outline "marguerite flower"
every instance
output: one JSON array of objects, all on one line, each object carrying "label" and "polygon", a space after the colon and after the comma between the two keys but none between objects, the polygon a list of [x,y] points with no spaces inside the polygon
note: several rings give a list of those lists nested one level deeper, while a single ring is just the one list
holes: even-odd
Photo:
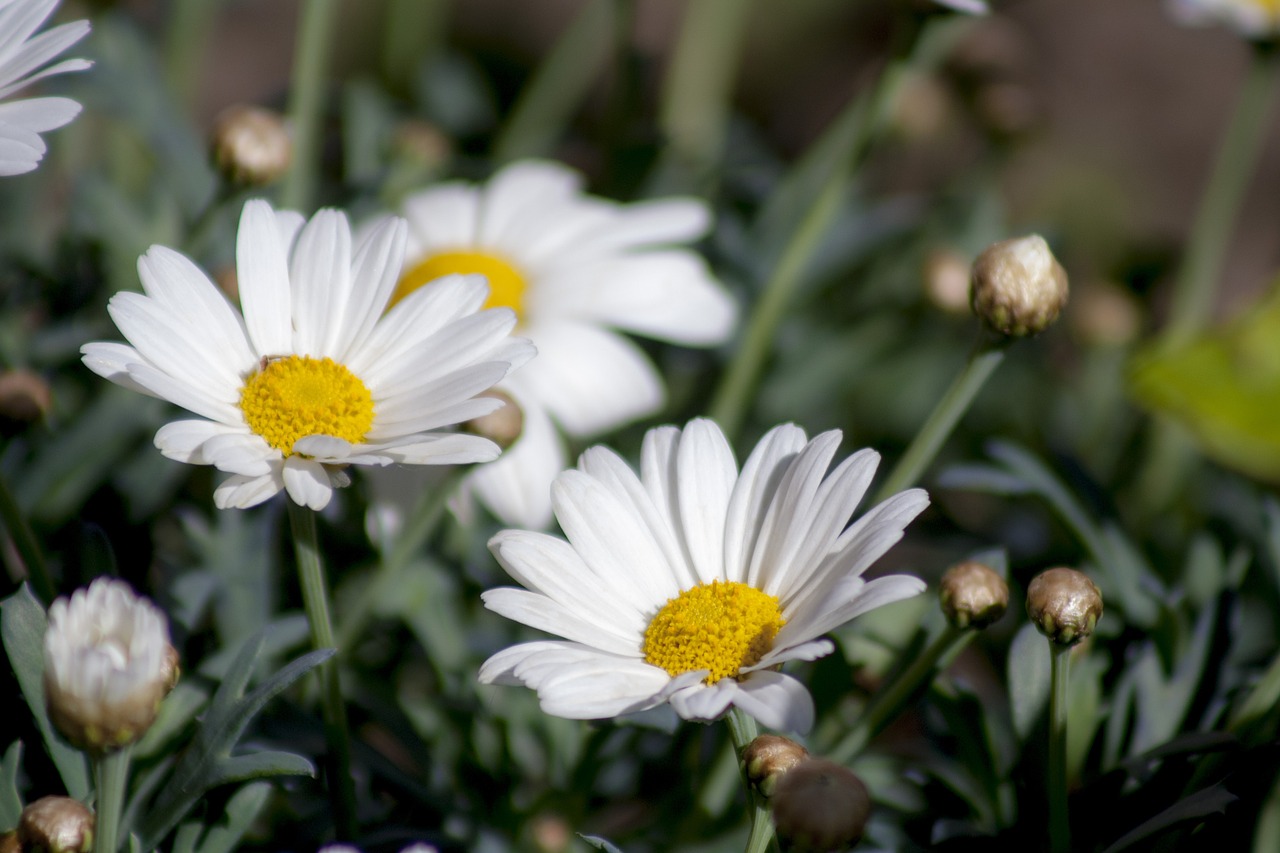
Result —
[{"label": "marguerite flower", "polygon": [[1249,38],[1273,38],[1280,34],[1280,0],[1170,0],[1171,10],[1178,19],[1190,24],[1224,23]]},{"label": "marguerite flower", "polygon": [[529,161],[506,166],[484,188],[453,182],[408,197],[401,208],[411,226],[397,299],[452,273],[481,273],[490,281],[489,305],[510,307],[519,317],[518,331],[538,346],[539,358],[500,386],[524,409],[523,435],[497,462],[480,467],[469,480],[477,496],[507,524],[544,529],[551,521],[550,482],[567,464],[556,426],[572,437],[589,437],[658,411],[664,403],[664,388],[658,373],[639,349],[615,329],[689,346],[710,346],[725,340],[733,327],[736,307],[697,253],[681,246],[701,237],[710,225],[707,206],[693,199],[670,199],[625,205],[583,194],[581,176],[560,164]]},{"label": "marguerite flower", "polygon": [[524,643],[492,655],[480,670],[482,683],[522,684],[536,690],[544,712],[568,718],[604,718],[639,711],[667,702],[685,719],[713,720],[733,705],[774,729],[803,732],[812,726],[814,708],[805,686],[777,669],[788,660],[813,660],[834,650],[823,634],[868,610],[921,592],[925,585],[915,577],[892,575],[865,582],[861,574],[902,536],[905,525],[928,505],[925,493],[915,488],[888,499],[845,528],[874,474],[879,455],[861,450],[827,473],[841,437],[836,430],[807,441],[804,431],[792,425],[778,426],[759,441],[740,474],[728,442],[713,421],[694,420],[683,431],[667,426],[647,432],[638,476],[613,452],[599,446],[584,453],[577,469],[565,472],[553,483],[554,510],[568,541],[538,532],[507,530],[491,539],[490,548],[507,572],[527,589],[501,588],[484,593],[485,606],[506,617],[565,639]]},{"label": "marguerite flower", "polygon": [[[32,36],[58,6],[58,0],[0,0],[0,99],[6,98],[35,81],[52,75],[86,69],[93,63],[80,59],[68,59],[40,70],[42,66],[85,36],[91,30],[88,21],[81,20],[57,26],[37,36]],[[0,175],[16,175],[34,170],[46,151],[46,145],[38,134],[67,125],[81,110],[77,101],[63,97],[41,97],[18,100],[0,106]]]},{"label": "marguerite flower", "polygon": [[237,240],[237,271],[243,315],[231,306],[205,274],[183,255],[157,245],[138,261],[144,294],[120,293],[111,298],[109,312],[130,344],[92,343],[83,347],[85,365],[113,382],[176,403],[202,419],[167,423],[154,438],[163,455],[187,463],[212,465],[233,475],[214,492],[218,507],[249,507],[284,489],[295,502],[318,510],[328,505],[334,486],[346,484],[345,465],[446,464],[488,461],[498,456],[498,447],[484,438],[440,430],[498,408],[499,400],[477,397],[534,354],[529,341],[507,337],[517,318],[509,309],[478,312],[488,293],[482,278],[456,276],[406,298],[383,314],[399,276],[406,229],[402,220],[386,220],[353,249],[349,222],[340,211],[323,210],[306,223],[296,212],[275,213],[265,201],[250,201],[243,210]]}]

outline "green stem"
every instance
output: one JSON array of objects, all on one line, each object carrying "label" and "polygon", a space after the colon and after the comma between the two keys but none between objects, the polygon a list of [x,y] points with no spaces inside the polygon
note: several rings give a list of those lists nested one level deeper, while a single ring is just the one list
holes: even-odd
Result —
[{"label": "green stem", "polygon": [[45,605],[51,604],[56,595],[56,590],[38,542],[25,516],[11,492],[4,477],[0,475],[0,522],[7,531],[24,566],[37,595]]},{"label": "green stem", "polygon": [[165,71],[164,79],[189,114],[194,112],[207,53],[206,47],[210,41],[208,37],[220,0],[179,0],[172,4],[165,38],[163,59]]},{"label": "green stem", "polygon": [[939,450],[975,397],[1004,358],[1005,342],[983,340],[969,359],[964,370],[954,380],[877,493],[875,499],[877,503],[916,484],[924,470],[932,463]]},{"label": "green stem", "polygon": [[1069,670],[1071,647],[1051,643],[1051,674],[1050,719],[1047,782],[1049,805],[1049,816],[1050,848],[1053,853],[1069,853],[1071,848],[1067,796],[1067,726]]},{"label": "green stem", "polygon": [[96,795],[94,853],[116,853],[119,849],[120,821],[125,801],[132,744],[94,759]]},{"label": "green stem", "polygon": [[[321,684],[321,700],[324,725],[329,751],[328,771],[329,792],[334,811],[335,824],[340,839],[354,839],[356,831],[355,798],[351,772],[351,749],[344,702],[341,691],[337,657],[332,657],[321,664],[317,669]],[[336,648],[330,615],[329,594],[320,555],[315,515],[309,509],[287,500],[302,595],[314,649]]]},{"label": "green stem", "polygon": [[[750,806],[751,826],[745,853],[764,853],[774,836],[772,820],[764,800],[754,792],[746,776],[745,766],[742,771]],[[758,726],[753,718],[736,708],[731,708],[725,719],[729,727],[736,757],[740,765],[743,751],[758,736]]]},{"label": "green stem", "polygon": [[829,758],[838,763],[847,764],[860,754],[870,740],[887,726],[910,700],[934,680],[939,662],[945,659],[950,660],[973,637],[974,631],[958,628],[948,623],[946,627],[923,652],[914,659],[909,667],[901,672],[887,685],[881,687],[840,741],[829,753]]},{"label": "green stem", "polygon": [[307,0],[301,4],[298,39],[294,57],[288,113],[293,132],[293,159],[284,184],[282,199],[284,207],[307,212],[312,204],[319,163],[321,114],[326,83],[326,69],[338,5],[337,0]]},{"label": "green stem", "polygon": [[424,489],[391,548],[383,551],[374,579],[362,589],[342,615],[338,629],[338,649],[345,650],[352,648],[367,622],[375,604],[389,590],[394,589],[404,569],[423,546],[443,515],[448,499],[471,470],[470,466],[455,466],[435,489]]}]

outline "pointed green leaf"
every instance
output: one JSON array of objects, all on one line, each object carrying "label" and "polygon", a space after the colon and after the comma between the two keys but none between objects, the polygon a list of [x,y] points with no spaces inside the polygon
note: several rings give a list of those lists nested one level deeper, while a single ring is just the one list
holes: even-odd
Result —
[{"label": "pointed green leaf", "polygon": [[1038,720],[1049,698],[1051,673],[1048,642],[1031,623],[1027,623],[1020,628],[1013,641],[1009,651],[1007,680],[1014,728],[1020,740],[1025,740]]},{"label": "pointed green leaf", "polygon": [[232,796],[227,805],[225,820],[209,829],[199,847],[197,853],[230,853],[237,848],[238,844],[267,803],[271,793],[271,784],[264,782],[255,782],[243,787]]},{"label": "pointed green leaf", "polygon": [[0,832],[6,832],[15,829],[18,825],[23,807],[22,801],[18,787],[18,772],[20,767],[22,751],[22,742],[15,740],[6,751],[3,759],[0,763]]},{"label": "pointed green leaf", "polygon": [[578,836],[594,849],[605,851],[608,853],[623,853],[622,850],[607,840],[597,836],[590,836],[578,833]]}]

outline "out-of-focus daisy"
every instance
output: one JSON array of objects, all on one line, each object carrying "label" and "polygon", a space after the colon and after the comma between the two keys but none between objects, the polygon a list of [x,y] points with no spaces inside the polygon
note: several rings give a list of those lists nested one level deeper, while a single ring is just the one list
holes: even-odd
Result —
[{"label": "out-of-focus daisy", "polygon": [[1184,22],[1193,24],[1224,23],[1250,38],[1274,38],[1280,34],[1280,0],[1169,0],[1171,10],[1175,17]]},{"label": "out-of-focus daisy", "polygon": [[896,574],[865,582],[861,574],[902,536],[904,526],[928,504],[924,491],[913,489],[888,499],[845,528],[874,474],[879,455],[869,450],[858,451],[827,474],[841,437],[836,430],[810,440],[794,425],[776,427],[759,442],[740,473],[728,443],[715,423],[695,419],[682,431],[671,426],[651,430],[645,437],[639,476],[611,451],[597,446],[582,455],[578,468],[561,474],[552,487],[555,512],[568,541],[533,531],[504,531],[491,539],[490,548],[507,572],[527,589],[503,588],[484,593],[485,606],[503,616],[565,638],[520,644],[491,656],[480,670],[482,683],[522,684],[536,690],[546,713],[569,718],[605,718],[643,710],[668,701],[683,719],[713,720],[733,705],[774,729],[804,732],[812,725],[814,708],[805,686],[776,670],[788,660],[812,660],[832,652],[833,644],[821,636],[867,610],[919,593],[925,586],[918,578]]},{"label": "out-of-focus daisy", "polygon": [[976,15],[985,15],[989,13],[989,7],[985,0],[934,0],[940,5],[948,7],[954,10]]},{"label": "out-of-focus daisy", "polygon": [[[38,35],[33,35],[58,6],[58,0],[0,0],[0,99],[4,99],[35,81],[52,75],[86,69],[93,63],[82,59],[68,59],[42,69],[41,67],[85,36],[90,30],[89,22],[82,20],[60,25]],[[0,105],[0,175],[16,175],[34,170],[46,151],[46,145],[38,134],[67,125],[82,110],[78,102],[64,97],[41,97],[17,100]]]},{"label": "out-of-focus daisy", "polygon": [[177,678],[177,654],[170,643],[167,619],[150,601],[136,595],[124,581],[101,578],[67,598],[58,598],[50,607],[48,624],[44,637],[44,684],[51,717],[61,732],[76,745],[100,753],[131,743],[153,724],[161,700],[168,694]]},{"label": "out-of-focus daisy", "polygon": [[167,424],[154,437],[165,456],[193,464],[207,464],[232,474],[214,493],[218,507],[249,507],[285,489],[296,503],[317,509],[327,506],[335,486],[346,484],[345,465],[444,464],[488,461],[499,455],[497,446],[484,438],[440,430],[496,409],[501,402],[478,396],[534,354],[528,341],[507,336],[517,319],[510,310],[479,311],[489,292],[480,276],[457,276],[408,297],[383,314],[399,276],[406,230],[402,220],[386,220],[353,249],[349,222],[340,211],[323,210],[306,223],[296,212],[274,212],[266,202],[250,201],[243,210],[237,240],[237,274],[243,315],[227,303],[214,283],[184,255],[155,246],[138,262],[144,294],[120,293],[111,298],[109,313],[131,345],[92,342],[83,348],[85,365],[113,382],[170,401],[201,417]]},{"label": "out-of-focus daisy", "polygon": [[572,437],[589,437],[658,411],[665,401],[662,380],[645,355],[616,329],[689,346],[710,346],[727,339],[736,318],[735,305],[696,252],[683,246],[705,234],[710,213],[701,201],[685,198],[623,204],[583,194],[581,175],[557,163],[530,161],[509,165],[483,187],[451,182],[408,197],[401,208],[410,225],[404,274],[395,295],[399,299],[442,277],[457,273],[481,273],[491,282],[489,305],[511,307],[519,317],[518,331],[538,346],[539,357],[500,386],[524,409],[523,435],[497,462],[480,467],[469,480],[475,492],[506,524],[545,528],[551,521],[550,482],[567,464],[557,426]]}]

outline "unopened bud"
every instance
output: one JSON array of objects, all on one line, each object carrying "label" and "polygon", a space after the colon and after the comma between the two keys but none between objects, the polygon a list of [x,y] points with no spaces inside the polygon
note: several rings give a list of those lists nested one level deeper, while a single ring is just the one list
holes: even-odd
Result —
[{"label": "unopened bud", "polygon": [[1068,319],[1074,332],[1086,343],[1101,347],[1120,347],[1132,343],[1141,332],[1142,320],[1142,311],[1133,295],[1120,285],[1102,281],[1094,281],[1077,290],[1068,313]]},{"label": "unopened bud", "polygon": [[93,848],[95,816],[88,808],[77,800],[61,796],[46,796],[26,806],[21,814],[17,837],[21,845],[20,849],[31,851],[40,850],[49,853],[87,853]]},{"label": "unopened bud", "polygon": [[1026,604],[1028,614],[1039,630],[1055,644],[1070,646],[1090,636],[1103,612],[1102,597],[1096,585],[1083,573],[1073,569],[1060,567],[1046,570],[1034,578],[1028,588]]},{"label": "unopened bud", "polygon": [[0,423],[6,432],[16,431],[44,417],[52,406],[52,397],[49,385],[40,375],[26,369],[13,369],[0,372]]},{"label": "unopened bud", "polygon": [[871,802],[865,785],[851,770],[825,759],[810,759],[797,765],[780,780],[770,802],[776,830],[779,838],[790,853],[824,853],[847,850],[861,839],[871,811]]},{"label": "unopened bud", "polygon": [[437,126],[428,122],[417,120],[410,120],[402,123],[396,128],[393,139],[394,151],[417,166],[428,171],[434,171],[446,164],[453,154],[453,144],[448,136]]},{"label": "unopened bud", "polygon": [[1007,583],[997,572],[979,562],[967,561],[951,567],[943,576],[940,583],[940,602],[943,611],[951,625],[961,629],[972,628],[981,630],[999,620],[1004,614],[1008,605],[1009,592]]},{"label": "unopened bud", "polygon": [[970,262],[962,253],[949,248],[939,248],[930,252],[924,263],[923,275],[926,295],[932,304],[941,310],[951,314],[967,314],[970,309]]},{"label": "unopened bud", "polygon": [[780,780],[792,769],[809,758],[808,750],[787,738],[775,735],[759,735],[745,747],[742,758],[748,782],[766,798],[772,796]]},{"label": "unopened bud", "polygon": [[254,106],[238,105],[225,110],[216,120],[212,134],[214,158],[218,168],[233,181],[242,185],[257,186],[269,184],[279,179],[290,167],[292,156],[292,140],[284,119],[277,112]]},{"label": "unopened bud", "polygon": [[0,853],[23,853],[23,847],[18,835],[17,829],[0,834]]},{"label": "unopened bud", "polygon": [[988,327],[1011,338],[1037,334],[1052,324],[1066,303],[1068,295],[1068,282],[1066,273],[1054,257],[1045,240],[1037,234],[993,243],[979,255],[972,266],[971,307]]},{"label": "unopened bud", "polygon": [[466,421],[461,425],[464,431],[489,439],[498,445],[502,450],[506,450],[519,439],[523,429],[523,411],[517,402],[508,394],[500,390],[492,389],[478,396],[501,400],[504,405],[492,412]]}]

